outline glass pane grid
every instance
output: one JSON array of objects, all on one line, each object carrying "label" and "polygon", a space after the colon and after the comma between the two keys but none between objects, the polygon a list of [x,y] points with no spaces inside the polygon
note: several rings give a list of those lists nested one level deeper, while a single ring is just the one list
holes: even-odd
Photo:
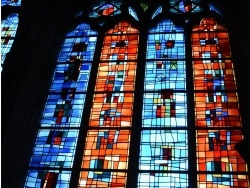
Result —
[{"label": "glass pane grid", "polygon": [[138,49],[138,31],[132,27],[129,23],[123,21],[114,26],[114,28],[106,32],[104,39],[97,75],[93,98],[88,130],[85,142],[82,164],[82,170],[80,174],[79,185],[81,187],[126,187],[127,173],[129,157],[130,139],[131,133],[130,129],[132,125],[133,108],[136,70],[136,61]]},{"label": "glass pane grid", "polygon": [[75,150],[78,134],[78,130],[58,129],[41,129],[43,130],[39,130],[39,131],[33,152],[33,155],[30,163],[30,167],[45,167],[64,168],[68,168],[72,167]]},{"label": "glass pane grid", "polygon": [[79,188],[80,187],[84,187],[88,188],[95,187],[119,187],[124,188],[126,187],[127,173],[125,172],[112,172],[104,171],[106,172],[98,171],[93,171],[89,170],[91,171],[82,171],[80,174]]},{"label": "glass pane grid", "polygon": [[140,170],[148,170],[179,171],[188,171],[188,163],[187,159],[188,155],[187,146],[187,132],[184,130],[143,130],[141,134],[141,140],[140,167],[139,165]]},{"label": "glass pane grid", "polygon": [[188,187],[188,152],[187,127],[187,113],[186,90],[186,83],[185,50],[183,30],[177,27],[168,19],[159,23],[155,28],[151,29],[148,36],[147,51],[147,59],[146,63],[143,100],[142,125],[139,160],[139,168],[138,187]]},{"label": "glass pane grid", "polygon": [[[145,127],[185,127],[187,126],[187,122],[186,120],[187,116],[186,95],[185,93],[174,93],[170,90],[172,97],[168,97],[164,96],[164,93],[145,93],[144,95],[143,112],[143,122],[142,126]],[[165,91],[165,94],[169,92]]]},{"label": "glass pane grid", "polygon": [[29,170],[28,173],[27,179],[24,187],[26,188],[41,187],[41,185],[44,185],[46,187],[56,187],[65,188],[69,187],[70,173],[69,171],[49,170]]},{"label": "glass pane grid", "polygon": [[[192,160],[188,155],[189,144],[188,137],[190,132],[187,118],[187,111],[186,68],[184,32],[182,28],[176,26],[169,20],[162,20],[157,26],[149,30],[146,52],[145,77],[143,96],[142,118],[139,161],[139,170],[137,187],[147,188],[152,187],[189,187],[188,176],[190,171],[187,161]],[[227,188],[232,187],[247,188],[250,180],[246,174],[248,170],[245,162],[233,147],[243,139],[242,133],[237,91],[227,31],[211,18],[204,18],[200,25],[193,27],[192,42],[195,126],[197,166],[197,186],[203,188]],[[128,21],[121,21],[106,33],[104,38],[93,96],[92,103],[88,125],[84,125],[87,129],[87,135],[84,139],[84,148],[78,187],[126,187],[133,111],[138,51],[139,31],[131,26]],[[85,101],[97,36],[97,32],[91,30],[90,25],[82,24],[67,35],[59,55],[41,122],[30,164],[30,169],[26,180],[25,187],[70,187],[69,183],[72,167]],[[201,12],[203,8],[199,6],[200,0],[185,1],[170,0],[171,7],[170,12],[180,14],[188,12]],[[115,4],[112,0],[107,3],[101,3],[88,15],[93,18],[113,16],[121,13],[120,4]],[[138,20],[136,12],[129,6],[129,14]],[[154,12],[153,17],[162,12],[161,7]],[[5,43],[6,37],[2,37],[2,43]],[[10,38],[7,45],[13,44]]]},{"label": "glass pane grid", "polygon": [[[93,60],[94,48],[96,40],[96,37],[92,37],[98,33],[90,31],[92,29],[86,24],[81,24],[73,31],[67,35],[58,58],[48,96],[41,119],[41,126],[39,130],[33,151],[30,164],[30,169],[39,169],[37,170],[29,170],[26,180],[26,187],[69,187],[69,182],[71,171],[58,171],[55,169],[72,169],[78,136],[79,129],[82,117],[88,82],[91,69],[91,61]],[[77,37],[77,33],[85,34],[81,38]],[[92,35],[90,38],[87,34]]]},{"label": "glass pane grid", "polygon": [[[14,14],[16,13],[9,15],[6,19],[1,21],[1,63],[2,65],[5,59],[6,55],[10,50],[14,41],[14,37],[15,37],[19,21],[18,16],[18,14]],[[2,5],[4,5],[3,3],[2,1]]]},{"label": "glass pane grid", "polygon": [[232,62],[228,35],[226,29],[222,26],[218,25],[213,18],[206,18],[201,21],[200,25],[194,27],[192,37],[192,44],[194,83],[195,113],[196,138],[197,171],[198,187],[243,187],[248,187],[249,183],[248,179],[245,173],[248,171],[246,163],[233,146],[243,140],[243,136],[241,130],[241,119],[239,109],[238,98]]},{"label": "glass pane grid", "polygon": [[248,181],[249,183],[249,180],[248,175],[244,174],[239,174],[241,173],[236,174],[214,173],[211,174],[209,173],[205,174],[198,174],[198,187],[200,188],[207,187],[211,187],[216,188],[225,187],[244,188],[248,188],[249,186]]},{"label": "glass pane grid", "polygon": [[168,187],[175,188],[179,188],[188,187],[188,178],[187,174],[173,173],[159,173],[155,172],[157,173],[141,173],[139,174],[137,187],[140,188],[145,188],[152,187],[163,188]]}]

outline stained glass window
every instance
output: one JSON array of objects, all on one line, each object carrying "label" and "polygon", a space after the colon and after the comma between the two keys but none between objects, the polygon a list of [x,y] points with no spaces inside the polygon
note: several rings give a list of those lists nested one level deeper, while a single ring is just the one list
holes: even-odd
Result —
[{"label": "stained glass window", "polygon": [[158,7],[154,13],[152,17],[152,19],[162,12],[162,7]]},{"label": "stained glass window", "polygon": [[9,52],[14,41],[14,37],[15,37],[19,20],[18,18],[18,14],[11,14],[11,15],[7,17],[7,19],[1,21],[1,65],[3,65],[6,55]]},{"label": "stained glass window", "polygon": [[[145,2],[132,4],[120,1],[116,3],[111,0],[95,2],[90,8],[87,13],[83,12],[80,17],[88,16],[86,23],[81,23],[74,30],[67,34],[59,54],[34,147],[25,184],[25,187],[117,187],[121,188],[130,187],[157,187],[161,188],[168,187],[228,188],[232,187],[245,188],[249,187],[248,169],[246,163],[233,146],[243,139],[241,118],[239,109],[237,89],[227,30],[212,17],[206,17],[198,23],[182,21],[192,19],[192,13],[198,14],[204,10],[215,13],[216,9],[203,5],[201,0],[187,0],[183,1],[169,0],[170,7],[163,3],[158,5]],[[141,23],[141,19],[150,24]],[[176,20],[173,15],[177,15]],[[188,28],[192,28],[189,33]]]},{"label": "stained glass window", "polygon": [[129,9],[129,14],[133,17],[138,21],[139,21],[138,17],[136,13],[131,6],[130,8],[129,6],[128,11]]},{"label": "stained glass window", "polygon": [[138,31],[132,27],[128,22],[120,22],[112,29],[107,32],[104,39],[97,76],[94,96],[89,123],[90,130],[88,130],[82,163],[82,168],[87,170],[81,172],[80,177],[80,187],[125,187],[129,157],[130,139],[131,134],[130,129],[132,125],[133,105],[133,100],[135,82],[136,64],[138,48]]},{"label": "stained glass window", "polygon": [[[236,151],[234,145],[243,139],[241,131],[241,119],[239,111],[238,96],[236,90],[235,78],[231,56],[228,33],[225,28],[217,23],[213,18],[204,18],[199,25],[193,28],[192,39],[193,68],[194,74],[195,104],[195,119],[197,143],[196,149],[198,177],[198,186],[203,187],[219,187],[223,186],[238,187],[247,187],[247,176],[243,173],[248,171],[246,164]],[[201,171],[208,171],[208,174],[202,174]]]},{"label": "stained glass window", "polygon": [[120,3],[105,3],[101,4],[99,6],[95,6],[89,16],[91,17],[95,17],[96,18],[102,16],[113,16],[118,14],[121,13],[120,7]]},{"label": "stained glass window", "polygon": [[[143,104],[142,125],[143,129],[141,133],[141,146],[139,168],[142,172],[139,174],[138,187],[163,187],[176,185],[185,188],[188,184],[187,173],[188,165],[187,161],[188,157],[187,136],[186,126],[187,128],[186,115],[187,110],[186,103],[186,93],[184,92],[186,79],[184,58],[185,60],[185,45],[183,29],[177,27],[169,20],[165,20],[149,31],[147,46],[147,57],[145,75]],[[150,173],[143,172],[145,170],[150,170]],[[174,173],[177,171],[183,174]]]},{"label": "stained glass window", "polygon": [[198,4],[202,1],[200,0],[170,0],[171,8],[170,12],[179,14],[189,12],[200,12],[202,11],[202,7]]},{"label": "stained glass window", "polygon": [[209,8],[210,10],[215,12],[220,15],[223,16],[222,14],[214,5],[210,4],[209,3]]},{"label": "stained glass window", "polygon": [[[80,24],[76,29],[69,33],[67,35],[59,55],[47,100],[41,121],[41,125],[38,133],[29,167],[30,167],[26,180],[25,187],[55,187],[56,185],[60,187],[68,187],[71,173],[70,169],[72,168],[81,119],[83,112],[83,108],[91,69],[97,36],[97,32],[91,30],[90,26],[86,24]],[[32,170],[35,166],[37,170]],[[56,170],[59,168],[64,170]]]},{"label": "stained glass window", "polygon": [[14,6],[21,6],[21,0],[1,0],[1,6],[7,5]]}]

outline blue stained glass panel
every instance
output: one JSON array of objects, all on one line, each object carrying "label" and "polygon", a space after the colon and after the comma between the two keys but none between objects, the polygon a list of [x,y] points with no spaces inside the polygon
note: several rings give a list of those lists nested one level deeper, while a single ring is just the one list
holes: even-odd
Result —
[{"label": "blue stained glass panel", "polygon": [[210,4],[209,3],[209,8],[210,10],[215,12],[222,16],[223,16],[221,12],[214,6]]},{"label": "blue stained glass panel", "polygon": [[187,134],[186,130],[143,130],[141,134],[141,138],[140,161],[140,167],[139,165],[140,170],[154,170],[173,171],[175,170],[180,171],[184,171],[188,170],[188,163],[187,158],[188,154],[187,147]]},{"label": "blue stained glass panel", "polygon": [[[61,50],[58,60],[58,62],[72,62],[76,59],[79,59],[83,61],[90,61],[92,60],[95,47],[96,40],[96,36],[91,36],[93,37],[72,38],[70,38],[66,39]],[[80,32],[83,33],[84,35],[84,32]]]},{"label": "blue stained glass panel", "polygon": [[18,18],[18,14],[11,14],[11,15],[7,17],[7,19],[1,21],[1,63],[2,65],[6,57],[6,54],[9,52],[14,41],[14,37],[15,37],[18,25],[19,20]]},{"label": "blue stained glass panel", "polygon": [[[25,187],[69,187],[69,180],[71,172],[57,171],[53,169],[60,168],[71,169],[73,163],[78,135],[78,133],[82,117],[84,104],[93,57],[97,37],[97,33],[91,30],[90,26],[86,24],[81,24],[73,31],[67,35],[58,58],[58,61],[56,65],[50,89],[41,120],[41,128],[38,133],[30,163],[31,168],[45,168],[49,170],[37,171],[29,171],[27,177]],[[51,129],[44,129],[45,126]],[[67,129],[73,127],[76,129]]]},{"label": "blue stained glass panel", "polygon": [[184,173],[183,174],[179,173],[140,173],[138,179],[138,188],[147,188],[151,187],[158,188],[164,188],[168,187],[169,188],[181,188],[188,187],[188,175]]},{"label": "blue stained glass panel", "polygon": [[88,36],[88,37],[92,38],[90,40],[90,41],[94,41],[97,39],[93,38],[90,37],[92,36],[96,36],[97,34],[97,32],[92,30],[91,29],[90,25],[86,24],[83,23],[83,24],[78,25],[74,30],[68,33],[66,37],[78,37],[76,36],[80,37],[79,36],[84,38],[84,37]]},{"label": "blue stained glass panel", "polygon": [[[160,187],[188,187],[188,181],[187,173],[188,169],[188,152],[187,129],[186,131],[187,124],[186,83],[185,49],[183,29],[176,27],[170,20],[164,20],[155,27],[150,30],[148,36],[145,72],[144,91],[143,101],[142,124],[140,151],[140,155],[139,168],[141,172],[138,178],[138,187]],[[182,130],[177,130],[176,127],[184,129]],[[176,171],[183,173],[174,173]],[[146,129],[151,127],[151,130]]]},{"label": "blue stained glass panel", "polygon": [[[66,64],[58,64],[56,68],[56,69],[50,90],[52,92],[62,92],[64,88],[65,89],[69,88],[74,89],[75,92],[86,92],[88,83],[89,76],[92,64],[90,63],[68,63]],[[72,76],[71,80],[69,77],[72,75]],[[71,69],[77,69],[76,71]],[[77,78],[76,77],[75,79],[76,75],[78,75]]]},{"label": "blue stained glass panel", "polygon": [[130,7],[127,9],[129,10],[129,14],[133,17],[138,21],[139,21],[138,17],[135,11]]},{"label": "blue stained glass panel", "polygon": [[171,88],[175,90],[182,90],[186,89],[186,74],[185,70],[186,70],[184,61],[178,61],[174,60],[170,61],[164,61],[166,60],[162,61],[149,61],[146,63],[145,74],[145,78],[144,87],[146,91],[159,90],[164,89]]},{"label": "blue stained glass panel", "polygon": [[160,22],[157,26],[157,27],[151,29],[149,32],[147,48],[147,59],[181,59],[185,58],[185,51],[184,36],[183,31],[180,27],[175,27],[173,23],[168,20],[167,20]]},{"label": "blue stained glass panel", "polygon": [[50,170],[29,170],[28,172],[28,176],[27,176],[25,185],[23,186],[26,188],[43,187],[47,187],[52,186],[56,188],[69,188],[70,174],[70,172],[68,171]]},{"label": "blue stained glass panel", "polygon": [[21,0],[1,0],[1,6],[7,5],[14,6],[21,6]]},{"label": "blue stained glass panel", "polygon": [[154,13],[152,17],[152,19],[162,12],[162,7],[158,7]]},{"label": "blue stained glass panel", "polygon": [[[167,98],[167,97],[164,98],[162,93],[146,93],[144,95],[142,121],[143,119],[142,126],[145,127],[186,127],[187,125],[187,115],[186,94],[184,93],[174,93],[173,92],[172,97]],[[169,92],[171,93],[171,89]]]},{"label": "blue stained glass panel", "polygon": [[39,131],[33,152],[34,152],[30,164],[31,167],[56,167],[61,168],[72,167],[72,166],[75,150],[78,134],[78,130],[74,130],[62,129],[59,130],[55,129],[41,129],[43,130],[39,130]]},{"label": "blue stained glass panel", "polygon": [[[73,99],[63,100],[62,98],[62,94],[54,95],[49,95],[48,98],[43,115],[43,117],[41,121],[41,126],[44,127],[51,127],[49,126],[58,127],[78,127],[81,120],[83,109],[86,94],[81,94],[75,93]],[[70,94],[67,95],[71,95],[71,92]]]}]

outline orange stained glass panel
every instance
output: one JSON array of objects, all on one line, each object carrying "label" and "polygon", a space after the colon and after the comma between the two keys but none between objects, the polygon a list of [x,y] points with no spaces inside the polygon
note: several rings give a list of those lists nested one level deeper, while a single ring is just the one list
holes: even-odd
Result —
[{"label": "orange stained glass panel", "polygon": [[[206,18],[201,21],[199,26],[194,27],[192,37],[193,64],[194,76],[194,86],[195,92],[194,96],[195,106],[195,124],[197,128],[201,127],[218,128],[225,128],[220,130],[196,130],[196,145],[197,167],[198,172],[206,172],[206,174],[198,174],[198,187],[215,188],[228,188],[232,187],[247,188],[249,184],[248,176],[242,175],[248,171],[246,163],[234,148],[235,144],[239,143],[244,138],[240,129],[241,125],[241,119],[239,111],[238,96],[237,96],[233,65],[231,59],[231,55],[228,36],[226,29],[216,23],[214,19],[210,18]],[[239,130],[225,129],[229,127],[239,127]]]},{"label": "orange stained glass panel", "polygon": [[207,92],[205,93],[195,93],[195,104],[196,122],[196,126],[215,127],[229,127],[231,126],[236,127],[240,127],[241,125],[241,120],[239,112],[239,108],[237,100],[238,99],[236,93],[234,92],[229,93],[217,92],[211,93]]},{"label": "orange stained glass panel", "polygon": [[[125,185],[126,181],[125,173],[121,172],[115,172],[111,170],[123,170],[127,169],[128,161],[129,150],[130,134],[130,130],[90,130],[87,135],[85,148],[82,166],[83,169],[91,169],[87,172],[81,172],[80,177],[80,185],[83,184],[88,187],[88,186],[92,187],[96,185],[97,187],[104,186],[109,187],[109,185],[114,185],[116,184],[122,187],[126,186]],[[93,171],[90,170],[93,169]]]},{"label": "orange stained glass panel", "polygon": [[[218,174],[212,173],[214,174],[198,174],[198,183],[197,187],[200,188],[233,188],[249,188],[247,181],[250,179],[245,175],[223,174]],[[229,180],[224,182],[223,181],[219,181],[220,179]],[[209,181],[209,179],[214,179],[214,181]]]},{"label": "orange stained glass panel", "polygon": [[[105,94],[96,94],[94,95],[92,112],[90,117],[89,126],[94,127],[131,127],[132,118],[133,94],[134,93],[120,93],[115,95],[117,96],[111,95],[111,102],[107,102],[107,95]],[[116,98],[121,101],[113,101],[117,99]]]},{"label": "orange stained glass panel", "polygon": [[105,37],[104,40],[101,58],[102,61],[109,60],[133,60],[137,59],[138,45],[139,33],[137,29],[131,27],[131,26],[128,22],[124,21],[119,23],[115,26],[115,27],[107,32]]},{"label": "orange stained glass panel", "polygon": [[[127,171],[129,155],[130,130],[120,129],[121,127],[129,129],[132,125],[134,94],[136,68],[136,63],[138,48],[138,31],[132,27],[128,22],[124,21],[116,25],[106,33],[103,44],[97,76],[95,90],[89,122],[89,126],[91,129],[87,131],[87,133],[82,162],[82,166],[83,170],[80,174],[79,187],[125,187],[126,183],[126,172],[120,172],[122,171]],[[112,128],[114,129],[100,129],[100,127]]]},{"label": "orange stained glass panel", "polygon": [[133,91],[134,89],[135,80],[136,66],[136,62],[132,62],[120,61],[118,62],[100,63],[96,83],[96,91],[103,91],[103,92],[107,91],[111,92],[112,91]]},{"label": "orange stained glass panel", "polygon": [[[223,87],[227,90],[235,90],[236,88],[234,74],[234,72],[232,68],[232,65],[227,65],[228,63],[232,64],[232,62],[220,62],[224,60],[214,60],[217,62],[205,63],[201,61],[195,61],[193,65],[195,78],[194,83],[195,89],[198,90],[210,89],[212,88],[208,88],[215,80],[215,79],[219,80],[223,83]],[[202,88],[201,86],[202,83]]]},{"label": "orange stained glass panel", "polygon": [[112,6],[111,6],[107,7],[107,8],[103,10],[102,15],[107,16],[112,13],[114,12],[114,7]]},{"label": "orange stained glass panel", "polygon": [[240,130],[199,130],[195,133],[197,134],[197,143],[199,143],[197,146],[198,168],[199,171],[212,171],[207,166],[207,162],[214,161],[226,162],[230,165],[230,169],[222,168],[223,173],[224,172],[231,172],[238,171],[246,172],[247,168],[246,164],[239,154],[234,148],[235,144],[237,144],[243,137]]},{"label": "orange stained glass panel", "polygon": [[[103,159],[104,163],[103,167],[99,167],[105,169],[126,169],[127,167],[127,160],[129,145],[130,135],[130,131],[126,130],[92,130],[88,132],[87,138],[85,146],[84,159],[82,164],[82,168],[96,168],[95,166],[91,164],[91,160],[99,159]],[[109,164],[113,164],[110,167]]]}]

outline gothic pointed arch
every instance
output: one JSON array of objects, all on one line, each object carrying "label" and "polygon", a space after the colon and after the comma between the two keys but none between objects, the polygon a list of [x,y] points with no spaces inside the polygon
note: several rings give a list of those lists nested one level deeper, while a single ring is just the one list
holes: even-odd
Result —
[{"label": "gothic pointed arch", "polygon": [[242,125],[233,63],[227,30],[221,22],[222,18],[218,9],[202,0],[145,1],[133,2],[128,1],[100,0],[89,4],[83,11],[79,10],[76,18],[77,26],[65,36],[63,44],[58,56],[49,91],[44,107],[26,178],[25,187],[160,187],[190,187],[227,188],[232,187],[245,188],[249,187],[249,181],[247,164],[234,147],[239,142],[244,139],[241,129]]}]

